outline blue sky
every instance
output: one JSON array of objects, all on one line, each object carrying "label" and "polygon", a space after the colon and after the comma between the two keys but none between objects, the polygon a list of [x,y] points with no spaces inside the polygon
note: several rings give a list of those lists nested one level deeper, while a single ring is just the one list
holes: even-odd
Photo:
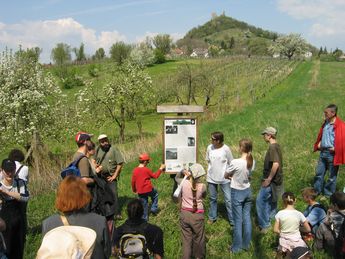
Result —
[{"label": "blue sky", "polygon": [[175,40],[184,36],[187,31],[196,26],[201,25],[208,21],[213,13],[220,14],[224,11],[226,15],[261,28],[285,34],[293,32],[301,34],[305,39],[316,47],[325,46],[329,50],[337,47],[345,51],[345,0],[183,0],[66,0],[12,0],[8,1],[2,1],[0,11],[0,51],[7,47],[16,50],[20,44],[25,48],[38,46],[43,49],[41,56],[42,62],[50,62],[50,50],[59,42],[67,43],[73,47],[78,47],[82,41],[85,45],[87,54],[92,55],[98,47],[103,47],[107,52],[112,44],[120,40],[130,43],[140,42],[147,36],[153,36],[159,33],[169,33]]}]

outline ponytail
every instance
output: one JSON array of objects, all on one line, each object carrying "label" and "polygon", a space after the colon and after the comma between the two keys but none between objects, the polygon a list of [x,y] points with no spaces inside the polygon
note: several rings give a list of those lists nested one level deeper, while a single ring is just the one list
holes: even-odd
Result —
[{"label": "ponytail", "polygon": [[193,202],[193,209],[192,211],[194,214],[197,210],[197,206],[196,191],[197,191],[196,187],[196,183],[195,179],[191,176],[190,175],[190,179],[192,186],[191,190],[192,188]]},{"label": "ponytail", "polygon": [[250,170],[253,166],[253,158],[251,152],[248,152],[246,157],[247,165],[247,169]]}]

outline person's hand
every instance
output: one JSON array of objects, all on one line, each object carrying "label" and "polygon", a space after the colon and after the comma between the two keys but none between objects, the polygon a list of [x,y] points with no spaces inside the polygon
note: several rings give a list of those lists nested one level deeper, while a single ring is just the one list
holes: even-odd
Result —
[{"label": "person's hand", "polygon": [[191,172],[188,170],[184,169],[183,172],[184,175],[188,177],[191,176]]},{"label": "person's hand", "polygon": [[97,165],[95,168],[96,173],[99,174],[102,170],[102,166],[101,165]]},{"label": "person's hand", "polygon": [[271,181],[268,177],[266,180],[265,178],[262,182],[262,187],[268,187],[270,185]]},{"label": "person's hand", "polygon": [[224,178],[227,179],[231,179],[232,177],[230,173],[228,172],[227,172],[224,174]]},{"label": "person's hand", "polygon": [[112,182],[115,181],[118,176],[118,173],[114,173],[112,176],[108,176],[107,179],[108,182]]},{"label": "person's hand", "polygon": [[164,171],[166,169],[166,165],[165,164],[161,164],[159,169],[162,171]]}]

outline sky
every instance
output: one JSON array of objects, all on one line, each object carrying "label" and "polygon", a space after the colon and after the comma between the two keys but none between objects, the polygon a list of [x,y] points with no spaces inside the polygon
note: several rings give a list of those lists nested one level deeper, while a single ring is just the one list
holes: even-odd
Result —
[{"label": "sky", "polygon": [[91,56],[98,48],[103,47],[108,54],[110,46],[116,42],[137,43],[149,36],[165,33],[170,34],[174,40],[181,38],[192,28],[203,24],[210,20],[213,13],[226,15],[249,24],[282,34],[297,33],[317,48],[326,46],[328,50],[339,48],[345,51],[345,0],[96,0],[2,0],[0,6],[0,52],[7,48],[17,51],[20,44],[24,49],[39,46],[42,50],[40,61],[49,64],[51,50],[60,42],[66,43],[72,47],[79,47],[83,41],[85,48],[85,53]]}]

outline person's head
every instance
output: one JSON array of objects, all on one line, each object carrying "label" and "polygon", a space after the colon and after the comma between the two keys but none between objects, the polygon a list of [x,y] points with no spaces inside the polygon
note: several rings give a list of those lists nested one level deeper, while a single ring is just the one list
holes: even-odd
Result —
[{"label": "person's head", "polygon": [[224,140],[224,136],[222,132],[217,131],[212,133],[211,134],[211,141],[213,145],[218,146],[223,144]]},{"label": "person's head", "polygon": [[247,158],[246,156],[247,164],[247,169],[251,169],[253,165],[253,158],[251,153],[252,151],[252,141],[248,139],[241,139],[239,142],[239,146],[241,154],[242,153],[247,153]]},{"label": "person's head", "polygon": [[206,173],[202,165],[198,163],[196,163],[192,165],[189,168],[189,170],[194,180],[199,179],[203,176],[207,174]]},{"label": "person's head", "polygon": [[140,154],[138,159],[140,164],[145,164],[145,165],[149,163],[151,159],[149,155],[150,154],[145,153],[141,153],[143,154]]},{"label": "person's head", "polygon": [[17,149],[12,149],[9,154],[9,159],[11,160],[20,162],[24,161],[25,157],[24,153],[21,150]]},{"label": "person's head", "polygon": [[317,197],[317,193],[315,189],[311,187],[307,187],[302,190],[302,195],[303,199],[307,202],[311,201],[315,201],[316,197]]},{"label": "person's head", "polygon": [[90,141],[86,144],[87,150],[87,156],[91,156],[95,154],[95,143],[91,141]]},{"label": "person's head", "polygon": [[329,104],[324,110],[324,115],[326,120],[332,120],[337,114],[337,109],[338,109],[336,105],[334,104]]},{"label": "person's head", "polygon": [[106,134],[102,134],[98,136],[98,139],[100,147],[103,151],[107,152],[109,150],[111,146],[107,135]]},{"label": "person's head", "polygon": [[262,132],[261,135],[263,135],[265,141],[268,142],[271,140],[269,139],[276,139],[277,134],[277,130],[273,127],[269,127],[265,128]]},{"label": "person's head", "polygon": [[285,207],[287,207],[289,205],[294,205],[295,201],[296,203],[296,198],[294,194],[291,192],[285,192],[284,194],[283,192],[282,198],[284,206]]},{"label": "person's head", "polygon": [[91,134],[84,132],[78,132],[75,137],[75,138],[78,148],[85,146],[90,143],[92,135],[93,134]]},{"label": "person's head", "polygon": [[5,174],[5,178],[14,178],[16,167],[15,162],[12,160],[7,158],[2,161],[1,167],[3,171]]},{"label": "person's head", "polygon": [[130,220],[137,220],[141,219],[144,213],[144,209],[142,203],[139,199],[133,199],[128,203],[127,207],[127,211],[128,217]]},{"label": "person's head", "polygon": [[82,181],[80,177],[77,177],[73,175],[65,177],[58,187],[58,190],[55,205],[58,210],[63,213],[75,211],[79,210],[85,207],[89,203],[91,199],[91,195],[87,187],[85,182]]},{"label": "person's head", "polygon": [[330,202],[336,209],[341,210],[345,210],[345,193],[343,192],[338,191],[334,193],[330,196]]}]

